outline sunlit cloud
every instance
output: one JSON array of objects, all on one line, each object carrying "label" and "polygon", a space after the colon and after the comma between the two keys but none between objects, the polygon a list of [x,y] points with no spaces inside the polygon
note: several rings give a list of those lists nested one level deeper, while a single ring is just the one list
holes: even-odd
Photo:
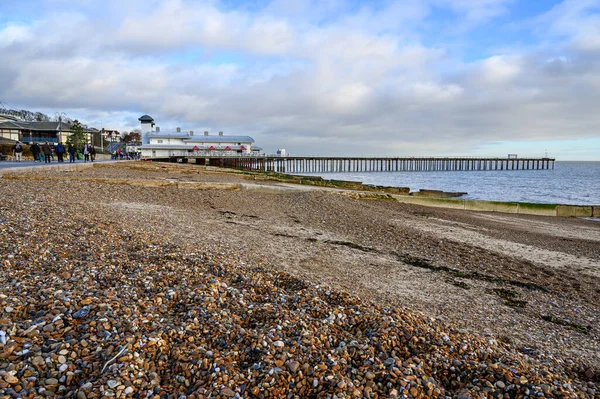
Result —
[{"label": "sunlit cloud", "polygon": [[[0,101],[7,106],[55,113],[59,111],[121,130],[136,128],[139,114],[150,113],[164,130],[178,126],[194,130],[223,130],[232,134],[249,134],[268,150],[293,147],[293,153],[327,153],[395,155],[420,155],[484,151],[490,155],[495,142],[523,142],[599,138],[600,118],[595,105],[600,104],[600,1],[566,0],[504,28],[502,23],[518,13],[519,2],[507,0],[451,0],[358,2],[341,0],[280,0],[234,5],[216,0],[94,1],[79,2],[40,0],[37,14],[28,20],[22,16],[0,24]],[[515,34],[515,28],[524,41],[517,46],[502,37]],[[486,47],[481,32],[495,45]]]}]

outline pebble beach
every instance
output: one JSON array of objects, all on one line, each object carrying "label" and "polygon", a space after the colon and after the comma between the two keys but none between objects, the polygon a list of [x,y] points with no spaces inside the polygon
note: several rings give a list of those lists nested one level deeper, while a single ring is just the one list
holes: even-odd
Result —
[{"label": "pebble beach", "polygon": [[[358,200],[336,190],[286,190],[197,189],[160,186],[159,182],[240,183],[277,187],[277,183],[215,169],[189,165],[126,162],[73,171],[57,169],[4,172],[0,184],[0,398],[442,398],[591,398],[600,396],[600,289],[600,224],[593,221],[430,209],[384,200]],[[158,182],[156,187],[126,184],[145,180]]]}]

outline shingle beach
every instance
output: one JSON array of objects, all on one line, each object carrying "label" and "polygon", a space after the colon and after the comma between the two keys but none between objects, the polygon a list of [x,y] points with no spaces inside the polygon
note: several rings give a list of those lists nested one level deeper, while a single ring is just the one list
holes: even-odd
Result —
[{"label": "shingle beach", "polygon": [[[81,170],[41,169],[31,172],[3,171],[0,188],[0,398],[71,397],[77,399],[111,397],[160,398],[439,398],[598,397],[600,363],[600,222],[584,220],[469,212],[418,207],[385,200],[357,200],[332,190],[296,190],[281,184],[282,192],[270,192],[278,183],[191,165],[126,162]],[[161,182],[215,183],[213,189],[204,189],[161,186]],[[217,185],[224,183],[256,184],[256,190]]]}]

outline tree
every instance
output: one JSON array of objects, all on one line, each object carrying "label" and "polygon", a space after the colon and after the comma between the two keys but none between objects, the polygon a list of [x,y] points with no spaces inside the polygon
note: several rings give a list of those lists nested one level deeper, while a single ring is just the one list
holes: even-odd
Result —
[{"label": "tree", "polygon": [[34,112],[26,110],[19,110],[7,109],[3,107],[0,107],[0,113],[8,115],[14,116],[23,121],[31,121],[46,122],[51,120],[49,116],[40,112]]},{"label": "tree", "polygon": [[125,133],[125,134],[121,136],[121,142],[130,143],[137,143],[141,142],[141,133],[137,128],[129,133]]},{"label": "tree", "polygon": [[92,144],[96,147],[103,147],[104,145],[103,140],[104,142],[104,129],[100,130],[102,131],[94,131],[92,134]]},{"label": "tree", "polygon": [[74,120],[70,130],[71,130],[71,135],[67,139],[67,145],[73,143],[78,150],[80,150],[87,143],[87,139],[85,129],[81,123],[77,120]]}]

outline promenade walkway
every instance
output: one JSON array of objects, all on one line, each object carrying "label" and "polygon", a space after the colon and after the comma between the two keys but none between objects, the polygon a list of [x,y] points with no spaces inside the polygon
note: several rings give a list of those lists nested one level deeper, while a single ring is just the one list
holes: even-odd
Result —
[{"label": "promenade walkway", "polygon": [[87,163],[82,160],[78,160],[74,163],[69,163],[67,159],[64,163],[59,163],[56,161],[49,163],[45,163],[35,162],[31,160],[25,160],[20,162],[12,161],[0,161],[0,170],[5,169],[16,169],[23,170],[33,168],[63,167],[67,165],[77,165],[102,163],[103,164],[109,163],[122,162],[121,160],[114,160],[109,159],[105,160],[96,160],[93,162],[87,162]]}]

